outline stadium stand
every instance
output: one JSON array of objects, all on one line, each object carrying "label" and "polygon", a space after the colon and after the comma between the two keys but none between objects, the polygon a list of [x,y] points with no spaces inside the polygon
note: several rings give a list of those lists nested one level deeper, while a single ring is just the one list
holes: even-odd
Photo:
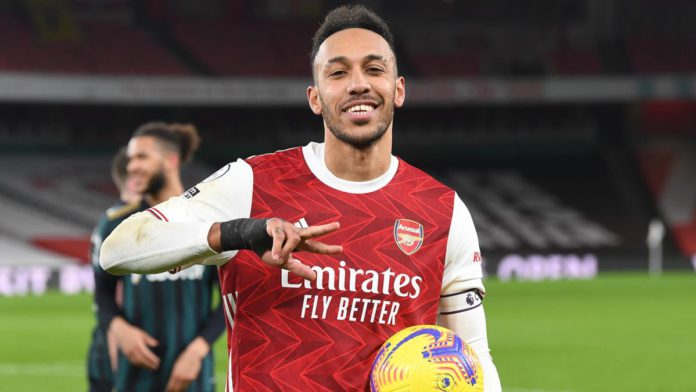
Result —
[{"label": "stadium stand", "polygon": [[471,25],[444,22],[434,25],[422,22],[397,23],[398,32],[407,61],[411,63],[418,76],[427,77],[476,77],[484,75],[499,75],[528,76],[549,74],[568,75],[594,75],[602,72],[602,61],[596,48],[591,34],[582,29],[564,28],[552,28],[521,26],[500,26],[484,29]]},{"label": "stadium stand", "polygon": [[[125,17],[105,17],[105,12],[94,14],[71,12],[79,7],[59,9],[60,23],[53,25],[31,8],[23,12],[0,11],[0,23],[4,33],[0,40],[0,70],[78,74],[183,76],[209,71],[214,75],[262,77],[308,77],[307,56],[315,18],[298,17],[283,19],[273,15],[254,14],[254,19],[240,17],[250,12],[242,2],[229,2],[236,15],[228,13],[207,18],[190,18],[182,11],[175,13],[163,5],[149,16],[156,24],[134,23],[135,17],[124,11]],[[530,15],[519,15],[519,20],[500,1],[464,12],[458,5],[441,5],[436,9],[424,11],[424,15],[435,18],[436,23],[415,19],[398,19],[399,11],[394,11],[394,28],[404,69],[419,77],[475,77],[484,75],[533,76],[554,74],[561,75],[596,75],[608,69],[645,74],[672,72],[683,73],[696,69],[696,54],[687,48],[693,47],[695,35],[690,21],[684,19],[684,13],[643,0],[637,8],[633,2],[615,1],[615,13],[624,15],[613,27],[618,33],[613,49],[599,51],[606,40],[587,20],[589,11],[581,7],[574,16],[562,6],[548,12],[547,18],[524,20]],[[690,6],[687,1],[671,0],[679,10]],[[653,13],[669,23],[649,23]],[[455,12],[462,20],[448,20],[447,12]],[[190,66],[203,63],[203,68]]]},{"label": "stadium stand", "polygon": [[647,0],[633,1],[620,0],[616,3],[617,11],[623,17],[617,20],[618,29],[625,37],[625,49],[630,62],[630,71],[639,74],[676,73],[686,73],[693,72],[696,68],[696,54],[691,50],[696,40],[696,33],[691,16],[696,12],[696,6],[693,2],[680,0],[670,0],[662,2],[655,2]]},{"label": "stadium stand", "polygon": [[[672,239],[684,255],[696,253],[696,216],[692,205],[681,205],[667,191],[672,183],[677,196],[685,197],[694,158],[685,142],[696,128],[694,103],[650,103],[652,110],[627,101],[608,104],[601,98],[567,102],[535,101],[537,95],[522,103],[504,101],[515,92],[490,105],[485,90],[471,94],[472,101],[413,105],[409,95],[406,107],[397,112],[395,152],[416,165],[430,169],[467,196],[492,266],[510,253],[533,255],[596,253],[600,268],[605,268],[605,255],[613,255],[609,268],[640,264],[645,258],[645,232],[650,218],[667,218],[678,210],[679,220],[664,219],[670,226],[665,251],[673,252]],[[696,54],[691,49],[695,36],[690,14],[695,5],[683,0],[666,0],[670,6],[648,0],[617,0],[609,3],[574,0],[532,2],[528,9],[503,0],[480,2],[433,2],[426,10],[415,0],[404,0],[399,7],[387,7],[384,1],[371,2],[393,25],[401,70],[409,79],[444,80],[472,79],[472,85],[482,80],[482,90],[511,79],[531,80],[542,96],[548,76],[589,76],[630,78],[663,73],[681,76],[696,73]],[[101,1],[54,2],[77,5],[61,15],[62,27],[51,26],[29,7],[0,7],[0,72],[56,73],[98,75],[216,76],[265,82],[270,86],[284,77],[308,80],[310,39],[320,15],[332,2],[271,2]],[[26,216],[27,224],[18,230],[11,224],[0,225],[0,236],[20,240],[17,246],[41,252],[48,247],[73,260],[100,213],[116,199],[108,177],[108,154],[125,141],[136,124],[155,118],[193,122],[202,130],[204,158],[213,168],[233,159],[321,139],[321,119],[310,115],[305,107],[272,103],[223,107],[119,107],[81,103],[10,102],[0,105],[0,148],[13,154],[0,156],[0,213],[10,222]],[[582,234],[604,239],[596,246],[571,244]],[[688,78],[676,80],[678,94],[692,95]],[[582,223],[575,227],[557,225],[560,218]],[[40,156],[33,153],[42,149],[61,154]],[[110,15],[110,6],[121,7],[116,18]],[[205,169],[188,184],[204,177],[210,170]],[[204,66],[193,68],[187,56]],[[495,202],[511,206],[508,210],[497,208]],[[639,136],[630,132],[636,127],[643,127]],[[544,213],[542,202],[556,215]],[[584,234],[572,231],[586,226]]]},{"label": "stadium stand", "polygon": [[[155,17],[163,20],[146,28],[133,24],[133,17],[108,18],[85,15],[69,18],[57,28],[52,28],[39,18],[10,12],[0,12],[0,23],[6,33],[0,39],[0,70],[34,72],[179,76],[202,71],[190,66],[191,62],[203,64],[212,74],[228,76],[308,77],[307,56],[315,19],[281,19],[257,14],[254,20],[237,17],[188,18],[183,13],[168,17],[166,8]],[[422,77],[475,77],[483,75],[596,75],[608,68],[643,74],[671,72],[685,73],[696,68],[696,54],[689,50],[694,41],[694,33],[679,13],[671,13],[664,7],[635,7],[625,2],[617,2],[617,11],[627,13],[615,29],[623,31],[625,48],[610,50],[603,56],[598,48],[602,38],[588,26],[585,18],[574,19],[563,13],[550,15],[549,20],[523,21],[519,24],[499,5],[480,12],[482,16],[490,18],[493,11],[500,13],[495,25],[485,25],[468,16],[456,22],[443,19],[446,8],[430,12],[441,19],[435,24],[418,20],[395,20],[394,27],[404,69]],[[651,10],[674,22],[666,27],[646,23],[646,9]],[[612,64],[625,52],[627,64]],[[244,7],[236,3],[237,12],[244,12]],[[170,45],[163,43],[161,36],[171,40]]]},{"label": "stadium stand", "polygon": [[103,193],[94,184],[110,181],[100,173],[109,173],[109,163],[107,158],[83,159],[38,156],[9,157],[0,157],[0,185],[5,199],[1,205],[2,215],[7,218],[1,226],[1,232],[12,238],[22,241],[26,245],[31,244],[36,247],[70,259],[87,262],[89,257],[89,234],[92,226],[106,206],[115,200],[115,192]]},{"label": "stadium stand", "polygon": [[696,53],[691,49],[696,44],[696,40],[682,36],[662,37],[651,34],[647,36],[634,36],[627,38],[627,49],[634,73],[645,74],[668,73],[685,73],[692,72],[696,67]]},{"label": "stadium stand", "polygon": [[161,75],[166,76],[186,75],[190,72],[170,53],[163,48],[145,31],[118,20],[91,20],[74,23],[74,33],[61,35],[57,33],[42,33],[28,20],[20,15],[8,13],[0,13],[0,24],[5,32],[0,39],[0,70],[9,71],[78,74],[123,75]]},{"label": "stadium stand", "polygon": [[0,235],[0,246],[3,250],[3,254],[0,257],[0,268],[4,267],[21,266],[43,266],[57,268],[61,267],[67,264],[76,264],[81,260],[72,257],[66,256],[42,249],[27,243],[19,241],[12,237]]},{"label": "stadium stand", "polygon": [[696,106],[693,102],[663,101],[643,104],[640,108],[640,144],[637,156],[643,175],[661,214],[660,218],[670,227],[681,250],[686,255],[696,255],[696,183],[692,180],[696,170]]},{"label": "stadium stand", "polygon": [[549,54],[554,72],[560,75],[596,75],[602,73],[602,62],[599,53],[591,36],[585,32],[579,31],[573,32],[566,30],[567,31],[549,35],[556,40],[554,47],[550,50]]},{"label": "stadium stand", "polygon": [[214,72],[219,75],[269,76],[273,77],[308,76],[310,72],[308,54],[310,49],[309,44],[314,29],[310,23],[278,21],[244,22],[177,20],[171,22],[170,28],[174,36],[192,53],[201,60]]},{"label": "stadium stand", "polygon": [[[75,156],[57,155],[12,154],[0,156],[0,217],[0,236],[17,241],[17,252],[28,257],[27,248],[40,249],[44,252],[34,253],[44,259],[51,255],[59,255],[58,259],[89,262],[89,234],[104,210],[118,200],[118,194],[110,178],[110,155]],[[191,165],[183,172],[187,184],[192,184],[207,176],[212,170],[200,165]]]},{"label": "stadium stand", "polygon": [[44,211],[35,207],[30,203],[17,200],[5,196],[0,199],[0,212],[3,218],[0,224],[0,232],[22,240],[31,242],[35,238],[46,236],[72,236],[76,237],[83,236],[87,233],[86,227],[75,223],[54,214],[49,211]]},{"label": "stadium stand", "polygon": [[678,245],[685,255],[696,255],[696,201],[696,184],[693,180],[693,173],[696,173],[696,143],[672,142],[657,142],[645,145],[638,154],[643,172],[658,206],[665,223],[671,227]]},{"label": "stadium stand", "polygon": [[[649,212],[637,210],[633,195],[623,191],[620,184],[613,178],[611,164],[594,150],[560,155],[537,153],[529,156],[497,159],[493,162],[476,164],[471,170],[454,169],[443,174],[443,181],[453,186],[466,202],[477,225],[481,245],[493,270],[509,255],[538,256],[562,255],[582,257],[588,253],[595,256],[601,269],[637,268],[644,255],[645,225],[642,218]],[[589,197],[593,192],[601,192],[601,197]],[[640,189],[640,184],[631,184],[632,189]]]}]

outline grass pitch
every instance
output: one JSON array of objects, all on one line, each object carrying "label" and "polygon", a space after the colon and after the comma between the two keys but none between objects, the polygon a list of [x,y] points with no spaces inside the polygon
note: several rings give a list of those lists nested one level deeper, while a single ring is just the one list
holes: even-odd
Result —
[{"label": "grass pitch", "polygon": [[591,281],[565,281],[530,283],[507,283],[491,282],[487,284],[490,294],[485,303],[487,313],[489,340],[505,391],[696,391],[696,277],[693,273],[671,274],[658,278],[636,274],[610,274]]},{"label": "grass pitch", "polygon": [[[506,392],[615,391],[696,391],[696,275],[691,273],[670,274],[657,278],[636,274],[605,274],[592,281],[574,281],[503,283],[494,280],[486,281],[488,293],[485,303],[488,321],[489,342]],[[0,297],[0,391],[50,390],[71,392],[86,390],[85,359],[90,333],[95,321],[91,311],[90,295],[66,296],[53,292],[41,297]],[[225,339],[221,338],[215,346],[218,390],[223,390],[226,365]]]}]

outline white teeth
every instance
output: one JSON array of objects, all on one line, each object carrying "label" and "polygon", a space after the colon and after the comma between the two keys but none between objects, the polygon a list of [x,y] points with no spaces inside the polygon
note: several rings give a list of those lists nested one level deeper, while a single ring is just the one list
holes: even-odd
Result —
[{"label": "white teeth", "polygon": [[369,105],[357,105],[349,108],[348,111],[353,113],[362,112],[369,113],[367,112],[372,112],[375,108]]}]

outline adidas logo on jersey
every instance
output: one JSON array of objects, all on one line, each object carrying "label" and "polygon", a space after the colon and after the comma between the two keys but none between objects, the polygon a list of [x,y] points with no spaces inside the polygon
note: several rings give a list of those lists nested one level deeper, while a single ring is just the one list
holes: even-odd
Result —
[{"label": "adidas logo on jersey", "polygon": [[301,228],[305,228],[309,227],[309,226],[305,218],[301,218],[299,221],[294,224],[296,227]]},{"label": "adidas logo on jersey", "polygon": [[[424,241],[424,229],[422,224],[412,220],[402,218],[395,221],[393,232],[394,232],[394,239],[399,249],[407,255],[411,255],[417,252],[421,247]],[[307,228],[309,226],[305,218],[302,218],[293,225],[299,228]]]}]

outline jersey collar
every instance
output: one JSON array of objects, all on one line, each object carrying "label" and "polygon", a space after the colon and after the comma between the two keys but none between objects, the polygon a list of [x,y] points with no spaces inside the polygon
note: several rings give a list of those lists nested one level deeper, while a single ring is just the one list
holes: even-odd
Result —
[{"label": "jersey collar", "polygon": [[302,148],[304,158],[311,172],[322,182],[330,187],[343,192],[357,194],[363,194],[373,192],[382,188],[388,184],[396,174],[399,163],[398,159],[392,155],[389,168],[383,175],[371,180],[358,182],[345,180],[337,177],[327,168],[324,158],[324,143],[311,142]]}]

